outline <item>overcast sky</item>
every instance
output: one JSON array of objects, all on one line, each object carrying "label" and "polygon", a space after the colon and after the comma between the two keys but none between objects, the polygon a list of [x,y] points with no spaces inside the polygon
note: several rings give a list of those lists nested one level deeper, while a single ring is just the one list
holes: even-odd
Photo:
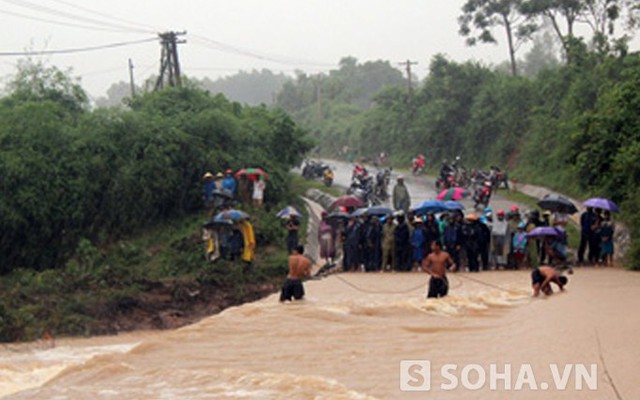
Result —
[{"label": "overcast sky", "polygon": [[[325,71],[335,66],[342,56],[353,55],[361,61],[384,59],[396,63],[408,59],[419,62],[414,71],[423,78],[433,55],[443,53],[455,60],[477,59],[492,65],[507,59],[507,52],[502,39],[499,45],[485,45],[469,48],[458,34],[457,18],[463,0],[157,0],[0,0],[0,52],[31,50],[53,50],[88,47],[151,38],[160,30],[187,30],[186,42],[178,48],[184,74],[215,79],[238,71],[264,68],[291,73],[297,68],[310,72]],[[102,96],[111,83],[128,80],[127,58],[132,58],[138,83],[157,71],[161,47],[153,41],[129,46],[75,54],[44,56],[47,61],[61,68],[72,67],[75,74],[82,77],[82,84],[92,96]],[[0,76],[5,77],[13,72],[17,57],[0,57]],[[640,48],[640,41],[637,37],[632,43],[632,50]]]}]

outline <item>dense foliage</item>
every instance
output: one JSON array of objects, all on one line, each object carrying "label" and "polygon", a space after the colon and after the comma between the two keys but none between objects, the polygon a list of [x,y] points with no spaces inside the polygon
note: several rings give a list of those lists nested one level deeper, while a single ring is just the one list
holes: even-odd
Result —
[{"label": "dense foliage", "polygon": [[399,86],[406,86],[406,81],[400,70],[393,68],[389,62],[381,61],[359,63],[354,57],[344,57],[339,64],[339,68],[326,74],[307,75],[300,73],[296,80],[285,83],[277,98],[277,104],[290,113],[295,120],[309,130],[318,140],[331,147],[332,151],[338,150],[346,138],[356,144],[363,122],[363,111],[371,108],[374,95],[382,89]]},{"label": "dense foliage", "polygon": [[[541,72],[535,79],[508,76],[472,62],[456,63],[439,56],[433,59],[428,76],[409,107],[402,89],[391,89],[377,95],[375,107],[364,116],[364,129],[358,133],[361,154],[371,155],[381,151],[388,151],[397,159],[407,160],[418,152],[426,152],[434,162],[460,155],[467,166],[484,166],[497,163],[508,166],[516,177],[527,181],[545,185],[579,196],[597,195],[611,198],[618,202],[626,202],[626,218],[638,218],[637,198],[640,175],[637,162],[640,156],[640,54],[606,55],[584,51],[576,54],[575,62],[567,66]],[[635,266],[640,262],[640,242],[636,238],[633,251]],[[638,223],[631,223],[634,238],[640,237]]]},{"label": "dense foliage", "polygon": [[267,201],[278,201],[288,193],[286,173],[309,147],[308,139],[286,114],[263,107],[247,107],[197,89],[171,89],[141,95],[131,102],[130,109],[100,109],[90,112],[85,94],[76,81],[54,68],[25,63],[10,86],[8,95],[0,100],[0,170],[2,190],[0,197],[0,272],[6,273],[17,267],[44,269],[61,265],[73,255],[80,240],[84,238],[95,244],[106,243],[142,227],[194,210],[200,206],[200,179],[204,171],[259,166],[271,173]]}]

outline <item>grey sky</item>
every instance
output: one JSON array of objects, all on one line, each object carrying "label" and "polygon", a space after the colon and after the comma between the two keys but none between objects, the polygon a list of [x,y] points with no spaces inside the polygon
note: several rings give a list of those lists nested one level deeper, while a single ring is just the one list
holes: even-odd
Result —
[{"label": "grey sky", "polygon": [[[152,32],[163,30],[187,30],[187,43],[179,47],[183,70],[187,75],[216,78],[242,70],[267,68],[288,73],[296,69],[312,72],[328,70],[343,56],[352,55],[361,61],[383,59],[396,63],[408,59],[418,61],[415,71],[421,78],[425,75],[431,56],[442,52],[456,60],[477,59],[489,64],[502,62],[508,57],[502,40],[499,46],[485,45],[469,48],[458,34],[457,16],[464,0],[184,0],[0,0],[0,52],[10,51],[76,48],[154,37]],[[128,80],[127,59],[132,57],[138,82],[157,71],[160,48],[156,41],[126,47],[78,54],[45,56],[49,62],[59,67],[72,67],[75,74],[81,76],[83,86],[94,96],[102,95],[112,82]],[[96,20],[103,21],[149,32],[110,32],[45,23],[7,14],[7,12],[53,21],[97,27]],[[0,62],[0,77],[14,72],[15,57],[1,57]],[[133,22],[129,24],[75,8],[68,4]],[[638,37],[632,43],[632,50],[640,48]],[[64,18],[59,12],[73,14],[74,19]],[[224,52],[212,40],[227,45]],[[101,25],[103,29],[114,28]],[[238,52],[254,56],[239,55]]]}]

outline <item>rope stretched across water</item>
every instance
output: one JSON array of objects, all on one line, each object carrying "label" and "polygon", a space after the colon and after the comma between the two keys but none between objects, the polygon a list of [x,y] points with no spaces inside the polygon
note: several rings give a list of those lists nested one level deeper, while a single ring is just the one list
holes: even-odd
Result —
[{"label": "rope stretched across water", "polygon": [[[395,291],[374,290],[360,287],[357,285],[338,275],[335,275],[335,277],[347,285],[358,291],[363,293],[374,294],[407,294],[417,290],[425,287],[426,283],[422,283],[419,285],[405,290]],[[463,278],[476,283],[495,289],[508,293],[514,292],[514,289],[506,289],[497,285],[469,276],[456,274],[455,277],[459,278]],[[460,280],[456,286],[450,286],[450,289],[455,289],[460,287],[464,283]],[[449,275],[450,279],[453,275]]]},{"label": "rope stretched across water", "polygon": [[[427,283],[423,282],[416,286],[405,290],[395,291],[378,290],[374,290],[366,288],[362,288],[337,274],[336,273],[335,278],[343,282],[343,283],[360,292],[370,294],[408,294],[415,291],[419,289],[425,289]],[[454,289],[462,286],[462,282],[459,280],[459,284],[452,288]]]}]

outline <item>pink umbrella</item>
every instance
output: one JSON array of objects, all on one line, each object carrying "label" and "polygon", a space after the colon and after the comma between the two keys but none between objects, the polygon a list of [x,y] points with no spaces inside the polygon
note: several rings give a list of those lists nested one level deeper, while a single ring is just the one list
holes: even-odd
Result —
[{"label": "pink umbrella", "polygon": [[457,201],[467,197],[471,194],[467,189],[459,187],[456,187],[444,190],[438,195],[437,199],[442,201],[449,200],[453,200]]}]

